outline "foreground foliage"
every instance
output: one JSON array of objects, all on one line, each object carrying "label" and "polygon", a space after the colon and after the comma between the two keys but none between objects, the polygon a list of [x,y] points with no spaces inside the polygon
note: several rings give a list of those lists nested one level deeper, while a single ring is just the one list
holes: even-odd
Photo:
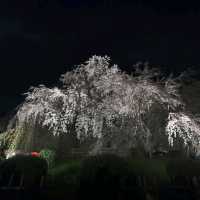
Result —
[{"label": "foreground foliage", "polygon": [[[138,199],[145,199],[147,194],[152,194],[156,199],[157,192],[161,189],[165,189],[167,192],[167,188],[171,187],[184,188],[180,195],[184,197],[184,193],[188,187],[193,188],[193,177],[198,177],[199,173],[200,161],[194,161],[186,159],[154,159],[150,160],[130,158],[122,158],[115,155],[100,155],[89,157],[81,162],[77,162],[71,161],[56,167],[50,173],[57,181],[54,187],[61,188],[57,191],[63,191],[63,195],[69,194],[71,192],[77,198],[77,193],[80,199],[84,197],[88,199],[110,199],[119,198],[124,199],[128,198],[129,199],[133,198]],[[173,197],[179,194],[174,188],[174,192]],[[75,179],[71,179],[72,176],[76,177]],[[74,166],[74,170],[72,170],[71,166]],[[62,177],[63,173],[65,176]]]},{"label": "foreground foliage", "polygon": [[[176,187],[180,189],[180,185],[184,190],[180,193],[183,197],[188,187],[192,190],[190,192],[194,193],[197,189],[194,189],[197,187],[193,181],[193,178],[199,176],[200,161],[181,159],[155,159],[151,160],[131,158],[124,158],[114,155],[108,154],[89,157],[84,160],[69,160],[59,164],[50,169],[47,176],[44,188],[41,189],[40,197],[44,199],[56,199],[54,198],[65,199],[67,197],[71,199],[81,199],[84,197],[88,199],[116,199],[146,199],[150,193],[156,199],[159,191],[163,192],[165,188],[165,192],[169,191],[169,187]],[[32,157],[21,157],[17,156],[11,159],[7,159],[5,163],[0,165],[1,179],[6,178],[14,172],[19,174],[24,173],[26,177],[25,188],[30,189],[36,186],[38,183],[37,177],[42,176],[46,172],[47,162],[44,166],[39,158]],[[174,190],[173,197],[179,194]]]}]

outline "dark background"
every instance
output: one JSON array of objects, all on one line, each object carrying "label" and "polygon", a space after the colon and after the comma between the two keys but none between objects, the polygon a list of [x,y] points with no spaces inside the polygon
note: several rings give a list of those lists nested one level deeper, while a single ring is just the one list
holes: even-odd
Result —
[{"label": "dark background", "polygon": [[132,65],[139,61],[143,62],[148,61],[152,66],[159,67],[166,71],[172,71],[176,73],[184,70],[188,67],[199,67],[200,49],[200,7],[198,1],[150,1],[145,1],[139,0],[135,1],[123,0],[50,0],[1,0],[0,5],[0,67],[1,71],[0,86],[0,115],[11,110],[24,99],[20,94],[27,91],[30,86],[36,86],[39,84],[44,84],[48,86],[52,86],[58,83],[59,76],[76,65],[85,61],[94,54],[102,56],[106,54],[111,57],[113,63],[117,64],[123,69],[129,71]]}]

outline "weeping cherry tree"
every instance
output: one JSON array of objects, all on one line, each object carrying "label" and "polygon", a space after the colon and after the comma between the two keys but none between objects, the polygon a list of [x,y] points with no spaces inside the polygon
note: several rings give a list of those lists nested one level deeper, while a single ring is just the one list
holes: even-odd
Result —
[{"label": "weeping cherry tree", "polygon": [[[24,123],[36,124],[49,129],[50,133],[58,137],[62,134],[71,134],[81,142],[85,141],[89,138],[95,138],[96,142],[92,146],[92,152],[96,153],[109,143],[111,147],[117,151],[123,149],[129,149],[141,143],[146,152],[152,152],[155,141],[159,142],[159,134],[163,137],[168,139],[168,145],[173,146],[176,139],[183,140],[183,145],[197,147],[199,144],[199,125],[194,117],[186,114],[184,105],[179,94],[179,83],[178,79],[171,76],[163,78],[158,70],[153,68],[149,68],[147,63],[142,65],[139,64],[134,66],[131,75],[121,71],[117,65],[110,65],[110,57],[93,56],[86,62],[78,66],[73,70],[61,75],[62,88],[48,88],[42,84],[37,87],[32,87],[26,94],[25,100],[18,110],[16,117],[16,127],[23,127]],[[155,118],[162,119],[162,127]]]}]

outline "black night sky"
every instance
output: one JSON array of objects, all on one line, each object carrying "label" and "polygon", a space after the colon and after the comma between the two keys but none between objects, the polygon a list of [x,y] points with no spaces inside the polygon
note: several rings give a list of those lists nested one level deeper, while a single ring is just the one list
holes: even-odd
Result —
[{"label": "black night sky", "polygon": [[38,0],[5,0],[7,1],[0,1],[0,63],[1,70],[0,87],[1,94],[0,99],[0,112],[1,114],[14,108],[20,102],[22,98],[20,94],[26,92],[29,87],[33,85],[43,84],[50,86],[57,84],[60,75],[74,66],[86,61],[89,57],[95,54],[104,56],[106,54],[112,58],[113,63],[119,64],[121,68],[129,70],[129,67],[139,61],[143,62],[147,61],[152,65],[176,72],[192,66],[199,67],[200,49],[200,7],[197,1],[146,1],[139,0],[135,1],[125,0]]}]

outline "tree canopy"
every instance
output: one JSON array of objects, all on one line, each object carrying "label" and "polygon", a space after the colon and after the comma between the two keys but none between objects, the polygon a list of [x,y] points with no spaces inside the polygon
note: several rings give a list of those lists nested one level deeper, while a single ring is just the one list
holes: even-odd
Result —
[{"label": "tree canopy", "polygon": [[87,140],[87,138],[96,138],[100,147],[106,142],[111,142],[113,148],[119,149],[123,146],[127,148],[131,148],[137,143],[142,144],[147,151],[151,151],[156,142],[159,143],[160,137],[168,138],[168,145],[173,147],[175,139],[179,138],[183,145],[191,145],[197,147],[199,143],[200,129],[198,119],[186,112],[184,103],[179,93],[180,82],[178,78],[174,78],[173,76],[163,77],[159,70],[154,68],[150,68],[147,64],[138,64],[133,66],[133,70],[131,75],[121,71],[117,65],[110,65],[110,57],[93,56],[86,62],[69,71],[62,75],[60,79],[62,87],[49,88],[43,85],[36,87],[31,87],[29,91],[25,94],[26,96],[25,100],[19,108],[16,115],[17,122],[17,126],[23,126],[24,123],[38,124],[43,127],[47,127],[53,135],[68,134],[72,134],[81,141]]}]

